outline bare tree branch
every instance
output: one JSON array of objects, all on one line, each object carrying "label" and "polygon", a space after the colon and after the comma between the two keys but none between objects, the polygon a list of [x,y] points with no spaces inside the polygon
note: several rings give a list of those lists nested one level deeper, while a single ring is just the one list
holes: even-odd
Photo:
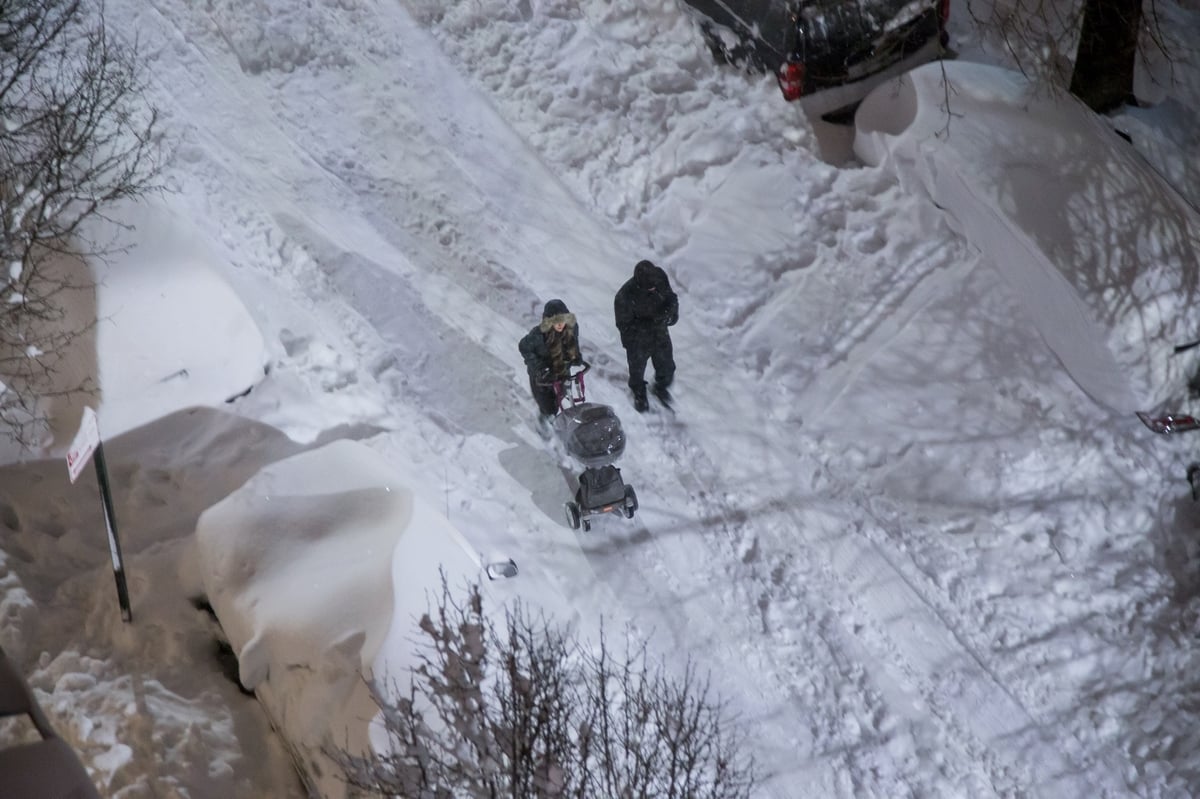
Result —
[{"label": "bare tree branch", "polygon": [[105,28],[102,2],[87,4],[82,0],[0,0],[0,197],[0,432],[28,447],[34,445],[47,424],[40,409],[49,398],[90,388],[86,379],[78,385],[60,386],[62,358],[68,346],[86,332],[89,321],[68,318],[64,308],[68,294],[89,287],[84,258],[112,255],[111,243],[87,240],[83,234],[86,221],[100,218],[117,201],[139,197],[153,189],[159,167],[156,131],[157,113],[142,102],[144,88],[136,48],[115,43]]},{"label": "bare tree branch", "polygon": [[599,797],[662,799],[747,799],[755,783],[753,759],[741,755],[742,735],[693,662],[688,664],[681,679],[672,678],[663,665],[650,667],[645,646],[626,631],[623,657],[616,656],[604,634],[594,650],[586,650],[544,618],[519,604],[507,610],[499,628],[485,614],[479,586],[469,586],[465,602],[455,599],[443,576],[441,595],[419,622],[418,661],[408,685],[372,685],[380,700],[389,742],[388,751],[366,758],[333,751],[352,789],[374,795],[439,799],[593,799]]}]

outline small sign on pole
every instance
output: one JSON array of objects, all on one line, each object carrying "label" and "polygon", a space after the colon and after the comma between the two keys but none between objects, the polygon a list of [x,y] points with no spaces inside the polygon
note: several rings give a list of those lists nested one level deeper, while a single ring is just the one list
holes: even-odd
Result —
[{"label": "small sign on pole", "polygon": [[85,406],[80,427],[68,450],[66,457],[70,480],[73,484],[100,442],[97,415],[93,409]]},{"label": "small sign on pole", "polygon": [[118,536],[114,510],[96,412],[91,408],[85,406],[79,430],[72,442],[66,457],[70,479],[73,484],[89,459],[94,461],[102,501],[114,573],[123,620],[127,622],[133,621]]}]

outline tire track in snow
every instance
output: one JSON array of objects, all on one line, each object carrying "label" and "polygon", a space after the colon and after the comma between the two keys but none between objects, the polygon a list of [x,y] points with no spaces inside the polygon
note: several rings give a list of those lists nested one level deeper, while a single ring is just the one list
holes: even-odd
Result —
[{"label": "tire track in snow", "polygon": [[[891,706],[898,691],[882,691],[869,665],[874,657],[846,631],[835,603],[843,590],[823,574],[824,557],[805,548],[782,559],[771,559],[755,542],[754,530],[763,523],[793,523],[782,502],[758,510],[739,507],[724,491],[719,473],[687,431],[686,423],[653,421],[632,425],[631,441],[640,442],[649,430],[661,446],[637,445],[646,457],[627,463],[626,478],[634,486],[645,467],[677,476],[677,488],[643,493],[637,521],[642,526],[633,536],[609,535],[600,546],[588,544],[614,528],[601,522],[580,539],[587,552],[608,565],[599,567],[621,595],[643,595],[647,606],[674,619],[676,644],[685,651],[705,651],[705,662],[728,683],[743,687],[738,702],[752,711],[762,752],[780,748],[779,762],[797,762],[796,752],[807,753],[794,773],[772,775],[769,790],[782,797],[886,795],[898,775],[906,785],[921,786],[924,781],[906,746],[899,746],[897,757],[882,763],[876,747],[896,734],[896,725],[906,725],[924,753],[944,748],[923,713],[898,714]],[[978,775],[974,755],[962,755],[946,767],[964,772],[960,782],[986,787],[999,777]],[[714,650],[712,640],[731,640],[728,628],[740,629],[734,651]],[[925,784],[925,795],[936,795],[937,784]],[[616,371],[597,376],[618,381]]]},{"label": "tire track in snow", "polygon": [[[819,665],[842,674],[860,695],[850,709],[843,703],[824,706],[827,740],[838,741],[844,719],[837,713],[856,712],[867,735],[891,737],[902,722],[913,737],[914,751],[900,750],[895,768],[901,769],[906,755],[936,752],[953,781],[1000,796],[1023,795],[1067,796],[1077,791],[1082,781],[1094,786],[1090,796],[1115,798],[1127,795],[1127,787],[1108,770],[1096,772],[1063,750],[1063,742],[1041,729],[1036,713],[1023,705],[971,645],[955,632],[953,623],[922,595],[919,571],[904,554],[888,546],[888,537],[869,533],[879,525],[870,515],[868,498],[854,493],[839,499],[805,499],[806,508],[798,511],[785,502],[754,515],[753,527],[746,511],[721,498],[719,487],[724,481],[717,467],[682,427],[675,426],[674,437],[666,436],[663,448],[677,468],[683,489],[700,508],[709,548],[728,554],[743,550],[735,559],[712,558],[740,575],[729,582],[738,587],[743,607],[762,619],[766,651],[757,659],[764,664],[788,662],[785,652],[795,644],[787,639],[797,615],[816,620],[806,628],[825,644]],[[789,555],[772,554],[771,537],[801,534],[816,563],[828,564],[828,569],[803,570],[798,563],[794,539],[778,545]],[[845,765],[853,776],[855,788],[873,792],[891,784],[871,785],[880,763],[855,764],[847,753]],[[770,617],[786,612],[789,623],[772,630]],[[904,776],[907,785],[921,785],[921,770]],[[802,686],[809,678],[795,672],[791,677]],[[813,730],[818,747],[823,737],[820,730]],[[936,794],[937,784],[924,787]],[[946,756],[957,751],[956,762]]]},{"label": "tire track in snow", "polygon": [[[812,526],[784,500],[751,514],[723,498],[718,488],[724,480],[703,449],[681,428],[663,444],[691,501],[699,505],[713,562],[726,564],[745,613],[760,625],[745,640],[758,649],[755,661],[803,703],[799,711],[821,716],[812,725],[816,755],[838,761],[846,772],[834,781],[848,796],[885,794],[897,779],[921,793],[937,795],[938,783],[926,784],[920,765],[911,761],[916,753],[938,752],[956,782],[982,788],[1008,784],[1010,791],[1021,787],[958,727],[953,716],[935,713],[939,728],[932,728],[929,714],[919,708],[938,706],[929,687],[917,692],[893,675],[907,671],[887,653],[867,645],[880,623],[856,607],[838,561],[828,557],[826,541],[810,540],[798,549],[794,540],[787,542],[784,557],[766,546],[773,535],[799,534]],[[880,763],[873,752],[881,740],[896,740],[897,735],[910,737],[912,744],[897,742],[892,763]],[[804,628],[811,640],[793,641],[797,617],[812,620]],[[818,530],[839,524],[840,506]],[[799,658],[788,655],[798,647],[804,651]],[[854,696],[845,694],[846,685],[853,686]]]}]

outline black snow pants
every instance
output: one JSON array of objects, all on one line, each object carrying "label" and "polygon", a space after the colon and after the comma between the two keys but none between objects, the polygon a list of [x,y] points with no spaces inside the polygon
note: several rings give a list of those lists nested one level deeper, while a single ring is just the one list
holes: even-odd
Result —
[{"label": "black snow pants", "polygon": [[636,393],[644,393],[646,386],[645,373],[648,360],[652,363],[655,371],[655,389],[665,389],[672,383],[675,371],[672,342],[667,327],[664,325],[637,331],[627,339],[626,351],[629,374],[629,386]]},{"label": "black snow pants", "polygon": [[556,393],[553,386],[539,385],[538,378],[536,375],[530,373],[529,377],[531,392],[534,399],[538,406],[540,413],[547,416],[553,416],[557,414],[558,410],[558,402]]}]

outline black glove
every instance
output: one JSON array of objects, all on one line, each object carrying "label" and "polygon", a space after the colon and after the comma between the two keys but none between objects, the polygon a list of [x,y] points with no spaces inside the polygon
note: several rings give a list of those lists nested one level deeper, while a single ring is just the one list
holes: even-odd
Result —
[{"label": "black glove", "polygon": [[548,384],[554,382],[554,377],[552,371],[548,366],[539,370],[537,377],[537,382],[543,384]]}]

